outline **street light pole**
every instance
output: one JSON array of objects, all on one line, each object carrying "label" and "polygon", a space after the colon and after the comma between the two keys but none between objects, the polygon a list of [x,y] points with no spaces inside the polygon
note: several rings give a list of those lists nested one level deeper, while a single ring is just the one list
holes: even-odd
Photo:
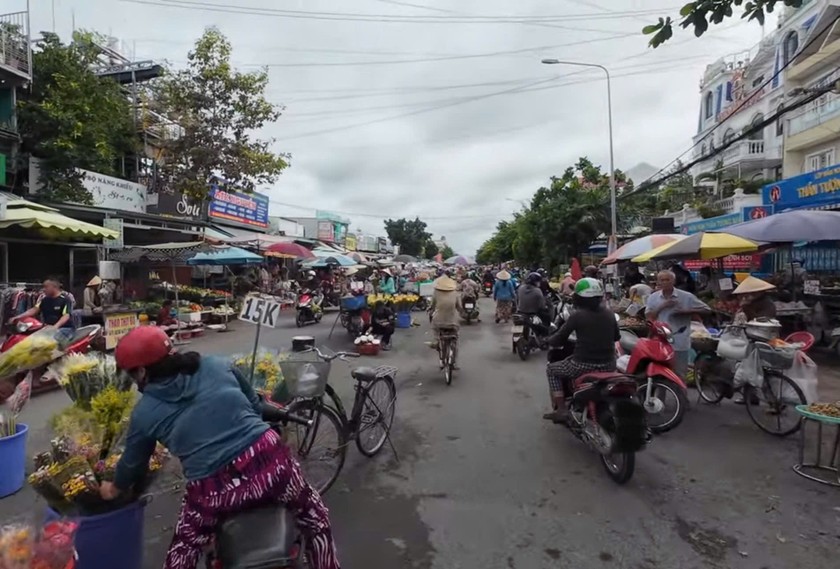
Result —
[{"label": "street light pole", "polygon": [[594,68],[599,69],[605,73],[607,86],[608,117],[609,139],[609,179],[611,214],[611,239],[613,242],[613,247],[617,247],[617,207],[616,188],[614,160],[614,146],[611,89],[611,77],[609,71],[605,66],[598,64],[559,60],[553,59],[543,59],[541,63],[551,65],[563,65]]}]

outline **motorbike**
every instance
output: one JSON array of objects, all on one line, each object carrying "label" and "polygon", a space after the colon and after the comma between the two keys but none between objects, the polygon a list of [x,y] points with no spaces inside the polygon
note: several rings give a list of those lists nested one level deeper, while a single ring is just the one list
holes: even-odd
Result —
[{"label": "motorbike", "polygon": [[[12,324],[9,333],[0,348],[0,353],[6,352],[29,336],[43,329],[46,325],[35,318],[25,317]],[[78,328],[74,335],[66,345],[61,355],[73,353],[83,354],[88,352],[95,340],[101,336],[103,326],[97,324]],[[57,388],[58,384],[54,380],[44,379],[37,379],[32,386],[32,394],[38,393]],[[26,374],[22,373],[13,379],[15,385],[25,378]],[[6,398],[0,395],[0,404]]]},{"label": "motorbike", "polygon": [[[222,520],[215,530],[212,547],[205,557],[205,565],[207,569],[227,569],[250,567],[272,569],[294,569],[306,566],[302,536],[298,533],[293,514],[281,504],[267,504],[232,515]],[[261,406],[263,419],[278,431],[289,422],[311,427],[312,421],[289,412],[282,408],[263,402]]]},{"label": "motorbike", "polygon": [[468,325],[472,323],[472,321],[477,320],[479,316],[479,313],[477,305],[477,301],[474,297],[470,296],[465,296],[463,300],[463,305],[465,313],[465,320]]},{"label": "motorbike", "polygon": [[485,296],[485,297],[489,297],[491,296],[493,292],[494,282],[492,281],[484,281],[482,289]]},{"label": "motorbike", "polygon": [[340,316],[341,324],[354,339],[363,334],[369,325],[371,320],[371,312],[366,306],[364,307],[352,309],[344,307],[341,308]]},{"label": "motorbike", "polygon": [[529,314],[513,313],[512,336],[512,351],[518,354],[523,361],[527,360],[529,353],[538,349],[545,350],[548,348],[547,341],[548,336],[557,328],[556,324],[552,322],[547,328],[539,315]]},{"label": "motorbike", "polygon": [[309,323],[319,323],[323,315],[322,302],[323,304],[323,295],[319,292],[313,292],[307,289],[303,289],[299,294],[296,303],[296,323],[297,327],[302,327]]},{"label": "motorbike", "polygon": [[[626,369],[620,370],[637,379],[638,385],[638,394],[648,415],[648,424],[651,431],[655,433],[666,432],[676,427],[681,423],[688,408],[687,388],[685,383],[673,370],[675,356],[673,346],[673,332],[667,324],[657,320],[651,324],[649,338],[640,338],[631,333],[622,333],[617,346],[617,355],[630,354]],[[666,399],[674,399],[674,410],[666,412]]]}]

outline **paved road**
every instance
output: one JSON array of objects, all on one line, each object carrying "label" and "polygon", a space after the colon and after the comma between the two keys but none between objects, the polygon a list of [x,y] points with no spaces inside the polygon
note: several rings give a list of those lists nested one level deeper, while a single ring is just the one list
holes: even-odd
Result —
[{"label": "paved road", "polygon": [[[840,539],[840,491],[801,479],[789,469],[796,457],[796,440],[778,440],[761,433],[750,422],[743,408],[731,404],[715,407],[695,405],[678,431],[659,437],[638,457],[636,475],[628,485],[619,488],[607,478],[596,458],[564,431],[540,419],[548,402],[541,354],[524,363],[511,353],[507,327],[487,320],[462,330],[461,370],[447,388],[425,341],[429,338],[427,325],[396,333],[394,350],[378,359],[399,367],[397,416],[394,434],[399,461],[387,450],[370,461],[351,448],[345,471],[327,497],[344,568],[472,569],[601,568],[652,569],[723,567],[751,569],[778,569],[801,566],[827,567],[835,565]],[[160,567],[178,505],[175,494],[157,497],[147,512],[147,568]],[[249,349],[254,331],[243,324],[235,332],[211,335],[194,343],[204,353],[229,353]],[[67,402],[62,394],[54,393],[34,399],[24,420],[43,425],[44,417]],[[28,490],[0,502],[0,515],[4,520],[32,510],[35,499]],[[350,345],[340,329],[327,341],[331,319],[305,330],[336,350]],[[285,346],[298,331],[290,321],[262,336],[266,346]],[[333,367],[332,383],[350,399],[351,383],[340,362]],[[46,443],[44,430],[34,432],[32,447]],[[481,301],[484,315],[490,315],[490,301]]]}]

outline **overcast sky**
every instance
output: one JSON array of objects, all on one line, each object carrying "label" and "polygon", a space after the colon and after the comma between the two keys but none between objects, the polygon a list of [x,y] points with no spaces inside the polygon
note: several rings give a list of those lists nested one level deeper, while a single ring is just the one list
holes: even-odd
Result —
[{"label": "overcast sky", "polygon": [[[676,15],[681,0],[343,0],[182,0],[187,8],[164,6],[170,0],[39,0],[32,3],[32,30],[55,30],[65,39],[74,25],[122,39],[129,56],[183,65],[191,45],[207,26],[217,26],[233,42],[233,62],[244,69],[268,65],[270,72],[269,100],[286,106],[283,117],[264,134],[277,139],[276,150],[292,153],[292,165],[273,187],[261,190],[271,196],[273,215],[308,216],[317,208],[340,212],[353,220],[352,228],[383,235],[382,217],[422,217],[436,237],[444,235],[456,251],[470,255],[519,204],[553,176],[584,154],[606,168],[608,161],[606,87],[597,71],[539,64],[544,57],[605,64],[612,71],[616,167],[626,170],[643,161],[661,168],[689,148],[697,123],[700,79],[705,66],[718,57],[751,47],[761,38],[761,27],[735,19],[698,39],[682,29],[667,46],[651,51],[640,29],[660,15]],[[5,0],[6,12],[25,5],[23,0]],[[231,8],[263,9],[263,13],[231,13]]]}]

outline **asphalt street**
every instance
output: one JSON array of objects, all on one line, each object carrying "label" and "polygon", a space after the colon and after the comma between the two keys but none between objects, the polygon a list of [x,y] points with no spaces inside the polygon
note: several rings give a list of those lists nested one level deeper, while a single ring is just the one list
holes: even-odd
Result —
[{"label": "asphalt street", "polygon": [[[399,367],[397,411],[393,435],[398,457],[387,448],[375,459],[365,459],[352,447],[340,479],[326,496],[343,564],[345,568],[487,569],[590,568],[662,569],[720,567],[754,569],[836,566],[840,537],[840,491],[799,477],[790,469],[797,457],[797,437],[780,440],[760,432],[750,421],[744,408],[727,402],[715,407],[699,404],[691,391],[692,408],[679,429],[658,437],[637,458],[635,478],[620,488],[608,478],[597,458],[564,429],[541,420],[548,403],[543,354],[535,354],[525,363],[510,351],[509,325],[492,323],[492,301],[481,300],[483,322],[462,327],[460,365],[452,386],[445,385],[433,351],[423,343],[431,338],[423,313],[415,314],[421,326],[396,332],[393,350],[374,360]],[[179,506],[177,489],[159,493],[147,510],[145,568],[160,568]],[[328,314],[324,321],[300,331],[287,316],[276,330],[263,330],[261,345],[273,348],[290,346],[292,337],[302,332],[333,349],[349,349],[352,344],[340,327],[327,339],[335,316]],[[35,397],[21,419],[32,426],[29,455],[47,446],[46,418],[69,402],[61,392]],[[255,328],[237,322],[234,332],[210,333],[188,347],[209,354],[231,354],[252,348]],[[13,496],[0,501],[0,522],[24,518],[44,508],[28,488]],[[348,364],[335,362],[330,381],[349,402],[353,393]],[[836,388],[836,374],[823,375],[823,388]],[[375,362],[362,358],[362,366]]]}]

